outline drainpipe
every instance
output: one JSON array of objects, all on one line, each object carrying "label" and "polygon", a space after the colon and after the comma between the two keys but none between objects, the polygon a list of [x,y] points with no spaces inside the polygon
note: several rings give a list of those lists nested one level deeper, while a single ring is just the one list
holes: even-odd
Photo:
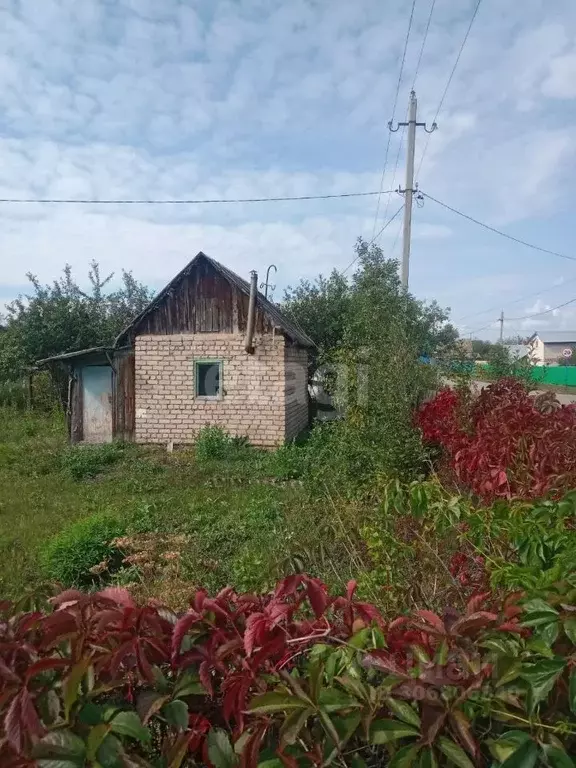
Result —
[{"label": "drainpipe", "polygon": [[254,352],[253,341],[255,322],[257,290],[257,272],[253,270],[250,274],[251,276],[250,290],[248,311],[247,326],[245,341],[245,351],[250,354]]}]

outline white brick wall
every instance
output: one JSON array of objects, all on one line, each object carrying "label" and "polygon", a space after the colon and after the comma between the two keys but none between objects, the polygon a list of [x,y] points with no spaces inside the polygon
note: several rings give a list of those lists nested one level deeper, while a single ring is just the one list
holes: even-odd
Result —
[{"label": "white brick wall", "polygon": [[[294,431],[303,421],[302,406],[291,405],[288,413],[285,371],[287,362],[297,363],[293,372],[297,388],[303,386],[298,364],[303,355],[293,355],[292,349],[307,356],[305,351],[286,346],[282,335],[255,336],[255,354],[247,354],[244,349],[244,337],[238,334],[202,333],[166,336],[162,335],[138,336],[135,341],[136,361],[136,441],[143,443],[193,443],[198,430],[207,425],[220,425],[234,436],[246,436],[253,445],[269,447],[279,445],[287,438],[295,436]],[[194,360],[218,359],[223,362],[222,388],[224,396],[219,401],[195,399]],[[290,403],[304,400],[306,409],[305,391],[299,396],[291,396]]]}]

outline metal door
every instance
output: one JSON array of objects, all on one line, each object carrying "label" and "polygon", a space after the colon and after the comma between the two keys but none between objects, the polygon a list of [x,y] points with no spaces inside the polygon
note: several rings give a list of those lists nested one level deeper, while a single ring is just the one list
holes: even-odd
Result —
[{"label": "metal door", "polygon": [[112,442],[112,370],[110,366],[87,366],[82,369],[83,397],[83,438],[85,442],[94,443]]}]

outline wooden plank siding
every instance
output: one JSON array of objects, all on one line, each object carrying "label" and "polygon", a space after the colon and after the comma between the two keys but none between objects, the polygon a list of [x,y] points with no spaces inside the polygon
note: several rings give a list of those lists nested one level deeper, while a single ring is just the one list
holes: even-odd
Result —
[{"label": "wooden plank siding", "polygon": [[[200,261],[160,300],[154,310],[144,317],[130,333],[129,342],[133,343],[134,335],[172,335],[180,333],[242,333],[246,332],[249,297],[232,284],[206,261]],[[265,333],[272,332],[272,324],[263,312],[257,310],[256,333]]]},{"label": "wooden plank siding", "polygon": [[70,375],[72,377],[71,386],[70,411],[69,422],[70,442],[73,444],[83,441],[83,388],[80,368],[71,368]]},{"label": "wooden plank siding", "polygon": [[113,383],[113,433],[114,439],[133,442],[135,430],[135,355],[133,350],[118,350],[114,356]]}]

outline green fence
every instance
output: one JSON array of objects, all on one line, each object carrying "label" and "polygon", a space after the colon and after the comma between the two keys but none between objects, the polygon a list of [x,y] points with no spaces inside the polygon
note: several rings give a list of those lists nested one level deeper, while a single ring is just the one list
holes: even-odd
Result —
[{"label": "green fence", "polygon": [[[535,383],[569,387],[576,387],[576,366],[534,366],[531,370],[532,378]],[[480,376],[482,370],[489,372],[490,366],[486,365],[476,366]]]}]

